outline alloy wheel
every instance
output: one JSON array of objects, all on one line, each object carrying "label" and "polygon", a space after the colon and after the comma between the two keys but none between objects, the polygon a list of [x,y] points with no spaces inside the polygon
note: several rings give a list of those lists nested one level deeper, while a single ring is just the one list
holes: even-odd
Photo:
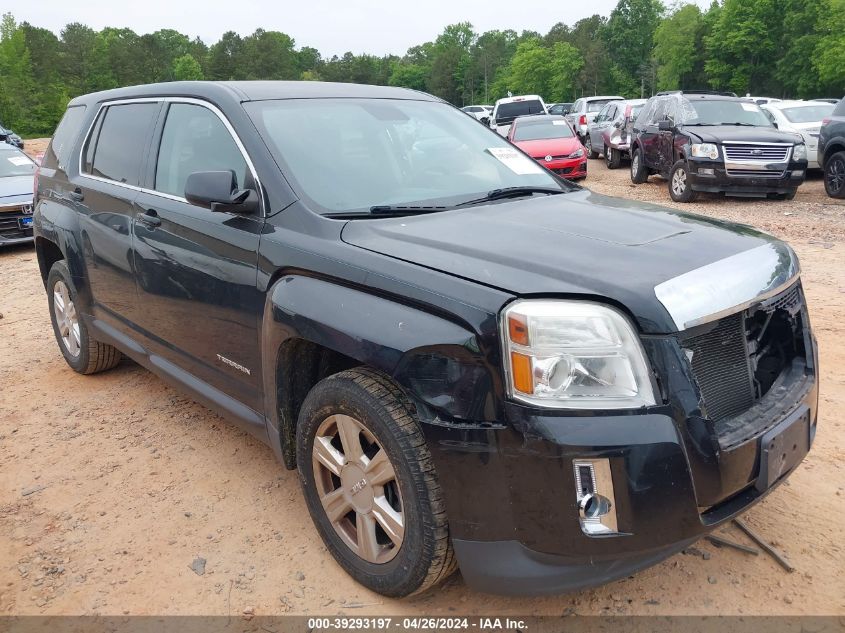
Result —
[{"label": "alloy wheel", "polygon": [[631,172],[634,176],[638,173],[639,169],[639,153],[635,152],[632,158],[631,165]]},{"label": "alloy wheel", "polygon": [[672,182],[671,184],[673,193],[677,196],[682,196],[687,188],[687,175],[685,169],[676,169],[676,170],[672,177]]},{"label": "alloy wheel", "polygon": [[405,518],[401,496],[395,470],[384,448],[375,436],[359,420],[347,415],[336,414],[328,417],[320,425],[315,436],[312,451],[312,463],[317,491],[323,508],[334,529],[346,545],[357,555],[368,562],[376,564],[386,563],[395,557],[404,541]]},{"label": "alloy wheel", "polygon": [[79,355],[81,347],[80,326],[76,309],[67,286],[63,281],[58,280],[53,287],[53,305],[56,322],[62,343],[68,352],[75,357]]},{"label": "alloy wheel", "polygon": [[826,175],[830,191],[835,194],[841,191],[845,185],[845,161],[838,159],[833,159],[828,167]]}]

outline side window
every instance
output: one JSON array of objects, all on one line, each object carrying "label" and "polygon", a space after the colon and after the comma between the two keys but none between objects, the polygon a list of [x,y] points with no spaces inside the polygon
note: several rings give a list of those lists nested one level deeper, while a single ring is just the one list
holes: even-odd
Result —
[{"label": "side window", "polygon": [[[90,174],[99,177],[130,185],[136,186],[140,185],[140,170],[145,148],[160,106],[157,102],[112,105],[105,109],[94,131],[99,127],[99,133],[89,139],[89,145],[86,151],[86,167],[90,163]],[[93,151],[90,144],[94,144]]]},{"label": "side window", "polygon": [[608,112],[607,110],[606,116],[609,121],[612,121],[616,118],[617,108],[615,104],[610,104],[608,107]]},{"label": "side window", "polygon": [[235,174],[238,187],[245,188],[247,165],[231,134],[215,113],[203,106],[191,104],[175,103],[170,106],[162,135],[156,168],[155,189],[160,192],[180,197],[184,196],[186,182],[189,175],[195,172],[232,170]]},{"label": "side window", "polygon": [[776,122],[773,113],[766,108],[761,108],[762,111],[769,121],[773,124]]},{"label": "side window", "polygon": [[651,124],[655,125],[659,122],[665,119],[667,112],[667,101],[665,98],[657,99],[650,121]]},{"label": "side window", "polygon": [[582,106],[582,102],[579,98],[573,106],[572,111],[574,113],[580,113]]},{"label": "side window", "polygon": [[55,165],[61,169],[65,169],[74,143],[78,136],[83,120],[86,109],[85,105],[68,108],[58,125],[55,131],[44,161],[50,165]]},{"label": "side window", "polygon": [[638,129],[643,129],[652,123],[652,116],[656,106],[657,98],[652,97],[642,108],[638,117],[637,116],[635,127]]}]

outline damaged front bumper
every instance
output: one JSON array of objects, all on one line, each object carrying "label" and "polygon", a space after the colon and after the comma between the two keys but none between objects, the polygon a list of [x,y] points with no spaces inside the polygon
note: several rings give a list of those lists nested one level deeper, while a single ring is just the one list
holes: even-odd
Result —
[{"label": "damaged front bumper", "polygon": [[[527,595],[572,591],[609,582],[661,561],[752,506],[784,480],[804,458],[815,436],[818,394],[815,344],[807,328],[809,358],[797,360],[784,372],[780,381],[735,424],[709,421],[677,336],[651,337],[644,342],[666,395],[666,404],[640,412],[581,412],[577,415],[552,413],[512,403],[506,406],[506,421],[500,425],[426,424],[425,429],[446,501],[452,540],[464,580],[475,589],[492,593]],[[608,465],[614,518],[611,531],[597,532],[586,530],[576,465],[587,461]],[[746,433],[736,433],[740,422]]]}]

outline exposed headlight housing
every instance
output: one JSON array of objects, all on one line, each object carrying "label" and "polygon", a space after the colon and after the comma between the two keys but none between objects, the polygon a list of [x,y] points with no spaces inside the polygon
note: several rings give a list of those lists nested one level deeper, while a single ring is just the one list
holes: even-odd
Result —
[{"label": "exposed headlight housing", "polygon": [[800,144],[796,144],[793,149],[793,160],[806,160],[807,156],[806,145],[802,143]]},{"label": "exposed headlight housing", "polygon": [[691,155],[694,157],[706,157],[712,159],[717,159],[719,156],[718,145],[711,143],[703,143],[699,144],[691,144]]},{"label": "exposed headlight housing", "polygon": [[584,156],[585,152],[584,152],[583,148],[579,148],[579,149],[569,155],[569,158],[579,158],[583,156]]},{"label": "exposed headlight housing", "polygon": [[520,300],[511,304],[503,311],[501,327],[509,396],[519,401],[542,407],[562,409],[611,409],[636,408],[655,404],[651,378],[642,347],[633,327],[624,315],[611,307],[592,302],[561,300]]}]

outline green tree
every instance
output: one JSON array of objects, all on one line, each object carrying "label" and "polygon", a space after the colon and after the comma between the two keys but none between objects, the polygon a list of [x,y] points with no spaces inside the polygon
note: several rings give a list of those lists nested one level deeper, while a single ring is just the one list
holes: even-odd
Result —
[{"label": "green tree", "polygon": [[607,48],[608,55],[620,74],[618,80],[637,80],[642,79],[644,83],[647,78],[641,76],[642,63],[650,59],[654,44],[654,34],[660,22],[664,7],[660,0],[619,0],[602,32]]},{"label": "green tree", "polygon": [[705,68],[710,85],[718,89],[728,89],[739,93],[758,92],[774,96],[782,94],[779,82],[774,78],[778,51],[783,50],[782,31],[784,19],[781,0],[725,0],[710,35],[705,38],[707,53]]},{"label": "green tree", "polygon": [[242,64],[242,59],[244,52],[244,46],[242,38],[236,33],[232,31],[226,31],[218,42],[211,46],[209,50],[207,66],[208,70],[208,78],[214,80],[233,80],[246,78],[245,68]]},{"label": "green tree", "polygon": [[273,80],[297,79],[300,74],[297,67],[297,60],[294,50],[294,40],[286,34],[276,31],[267,31],[258,28],[254,33],[243,40],[243,52],[239,63],[244,69],[243,76],[248,79]]},{"label": "green tree", "polygon": [[815,53],[813,57],[813,68],[818,77],[818,94],[840,96],[845,92],[845,0],[827,0],[824,10],[820,15],[817,27],[820,37],[815,47]]},{"label": "green tree", "polygon": [[36,86],[33,75],[30,56],[26,43],[24,31],[18,27],[11,13],[5,13],[0,22],[0,78],[2,78],[2,90],[0,90],[0,120],[6,126],[24,134],[33,132],[35,127],[29,115],[32,107],[36,105]]},{"label": "green tree", "polygon": [[176,58],[173,62],[172,73],[174,80],[180,81],[185,80],[201,80],[204,78],[202,68],[199,62],[191,54],[186,54]]},{"label": "green tree", "polygon": [[679,7],[659,24],[654,35],[654,58],[657,63],[657,90],[669,90],[681,88],[693,88],[699,80],[694,72],[702,56],[702,35],[705,27],[702,14],[697,5],[690,4]]}]

